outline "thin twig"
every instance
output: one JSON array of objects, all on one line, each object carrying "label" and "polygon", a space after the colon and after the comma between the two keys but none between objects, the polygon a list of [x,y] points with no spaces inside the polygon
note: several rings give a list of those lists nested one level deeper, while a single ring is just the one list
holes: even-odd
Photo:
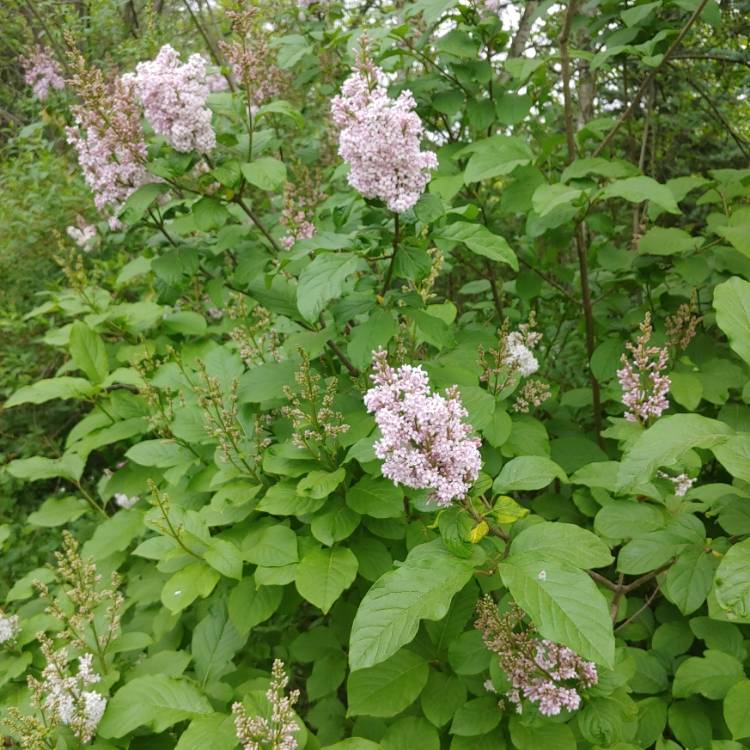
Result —
[{"label": "thin twig", "polygon": [[625,111],[621,115],[603,140],[594,151],[592,156],[597,158],[610,143],[619,130],[635,109],[639,103],[643,94],[651,82],[670,59],[706,5],[709,0],[701,0],[676,38],[665,54],[660,63],[645,77]]},{"label": "thin twig", "polygon": [[265,227],[260,220],[240,196],[236,196],[233,200],[246,214],[271,244],[277,253],[281,253],[282,249]]},{"label": "thin twig", "polygon": [[394,213],[394,224],[393,251],[387,270],[386,275],[382,289],[381,296],[384,296],[388,290],[393,276],[395,260],[399,248],[400,238],[400,218],[398,213]]},{"label": "thin twig", "polygon": [[330,349],[331,349],[351,375],[356,378],[360,375],[360,371],[353,364],[344,353],[335,341],[330,338],[326,343]]},{"label": "thin twig", "polygon": [[660,587],[658,583],[653,592],[649,596],[644,603],[632,616],[628,617],[625,621],[613,629],[615,633],[622,629],[636,620],[652,603],[660,591]]}]

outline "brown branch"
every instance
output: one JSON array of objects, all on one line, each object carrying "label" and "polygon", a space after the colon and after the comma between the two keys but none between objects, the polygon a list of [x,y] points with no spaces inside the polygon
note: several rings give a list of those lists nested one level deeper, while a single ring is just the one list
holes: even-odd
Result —
[{"label": "brown branch", "polygon": [[621,624],[614,628],[615,633],[622,629],[636,620],[652,603],[660,591],[660,587],[658,584],[649,596],[644,603],[634,614],[629,617]]},{"label": "brown branch", "polygon": [[344,353],[335,341],[329,339],[326,343],[330,349],[331,349],[351,375],[356,378],[360,375],[360,372],[353,364]]},{"label": "brown branch", "polygon": [[277,253],[281,253],[282,249],[275,240],[262,223],[250,208],[244,201],[241,196],[237,195],[233,200],[246,214],[271,244]]},{"label": "brown branch", "polygon": [[[586,232],[583,221],[576,221],[575,236],[576,250],[578,258],[584,320],[589,379],[591,384],[594,418],[594,426],[597,442],[602,445],[601,428],[601,397],[599,384],[591,369],[591,361],[595,348],[595,337],[592,300],[589,282],[588,251]],[[569,39],[572,22],[576,12],[577,0],[570,0],[566,14],[560,41],[560,54],[563,86],[565,130],[568,153],[567,162],[570,163],[575,160],[577,153],[574,130],[570,75]]]},{"label": "brown branch", "polygon": [[635,109],[650,83],[673,55],[709,0],[701,0],[676,38],[665,54],[660,63],[645,77],[625,111],[621,114],[615,124],[604,139],[593,152],[592,156],[597,158],[610,143],[619,130]]}]

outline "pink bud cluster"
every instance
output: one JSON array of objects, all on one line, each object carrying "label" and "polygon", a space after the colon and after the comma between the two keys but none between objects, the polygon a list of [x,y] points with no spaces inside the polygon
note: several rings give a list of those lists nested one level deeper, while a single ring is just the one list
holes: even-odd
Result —
[{"label": "pink bud cluster", "polygon": [[380,198],[394,212],[404,212],[416,203],[430,179],[430,171],[439,165],[435,153],[420,150],[420,143],[424,130],[420,118],[414,111],[416,103],[411,92],[405,89],[396,100],[389,98],[386,87],[387,83],[384,73],[366,60],[361,60],[358,67],[343,84],[341,92],[331,103],[333,121],[340,130],[338,154],[351,166],[347,182],[367,198]]},{"label": "pink bud cluster", "polygon": [[475,625],[482,633],[485,646],[498,655],[500,665],[512,686],[505,697],[518,713],[522,712],[524,699],[536,705],[541,714],[547,716],[558,716],[563,709],[570,711],[577,710],[581,704],[581,691],[598,683],[598,674],[595,664],[585,660],[569,648],[546,639],[539,639],[534,629],[523,624],[524,614],[515,604],[505,615],[500,615],[494,602],[490,596],[484,596],[477,606],[478,615]]},{"label": "pink bud cluster", "polygon": [[374,353],[372,381],[374,385],[365,395],[364,400],[367,410],[375,415],[375,419],[382,436],[374,445],[375,456],[384,461],[381,473],[394,482],[416,489],[432,489],[431,500],[441,507],[447,507],[455,499],[464,497],[477,477],[481,466],[480,439],[471,437],[472,427],[463,421],[468,415],[462,404],[457,387],[446,389],[444,396],[431,392],[427,374],[420,366],[415,367],[407,365],[394,369],[388,365],[386,351],[380,350]]},{"label": "pink bud cluster", "polygon": [[671,383],[669,376],[663,373],[668,364],[669,355],[667,347],[647,346],[652,334],[650,313],[646,313],[645,319],[640,326],[641,333],[635,343],[627,342],[626,347],[631,355],[631,359],[624,353],[621,360],[622,368],[616,372],[623,391],[623,402],[626,407],[625,418],[629,421],[647,424],[651,418],[657,418],[670,406],[667,397]]},{"label": "pink bud cluster", "polygon": [[87,184],[94,194],[94,201],[98,210],[109,217],[110,228],[117,229],[119,225],[116,214],[132,192],[142,185],[152,180],[145,168],[147,150],[141,125],[141,115],[131,83],[121,78],[107,83],[99,72],[87,72],[82,76],[78,76],[79,90],[83,102],[73,108],[75,127],[67,128],[67,141],[76,149],[80,166]]},{"label": "pink bud cluster", "polygon": [[210,92],[207,78],[206,61],[200,54],[192,54],[186,63],[181,64],[179,53],[168,44],[161,48],[155,59],[137,64],[135,72],[123,77],[133,88],[143,107],[146,118],[158,135],[162,135],[173,148],[181,153],[195,150],[201,153],[208,153],[214,148],[216,141],[211,121],[212,115],[205,103]]},{"label": "pink bud cluster", "polygon": [[24,72],[24,79],[27,85],[31,86],[36,97],[41,101],[46,100],[51,89],[64,90],[65,84],[60,67],[48,48],[37,45],[25,56],[20,57]]}]

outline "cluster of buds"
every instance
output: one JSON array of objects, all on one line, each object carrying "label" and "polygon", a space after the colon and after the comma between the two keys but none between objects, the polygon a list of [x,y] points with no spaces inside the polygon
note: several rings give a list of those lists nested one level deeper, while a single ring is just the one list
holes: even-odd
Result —
[{"label": "cluster of buds", "polygon": [[402,291],[405,295],[412,291],[417,293],[426,305],[432,298],[436,296],[433,292],[434,287],[444,264],[444,257],[440,250],[434,247],[427,250],[431,265],[429,273],[423,279],[418,282],[412,281],[402,287]]},{"label": "cluster of buds", "polygon": [[174,403],[168,392],[156,387],[151,383],[151,379],[157,370],[160,364],[155,358],[147,355],[144,359],[134,363],[133,367],[140,377],[142,382],[139,387],[139,395],[143,397],[147,403],[149,414],[148,420],[150,429],[163,437],[169,436],[171,423],[174,418]]},{"label": "cluster of buds", "polygon": [[680,305],[674,314],[666,318],[665,325],[666,335],[670,346],[676,350],[685,350],[696,335],[698,325],[703,317],[697,314],[694,299],[691,302]]},{"label": "cluster of buds", "polygon": [[324,391],[320,388],[321,376],[312,369],[309,357],[303,350],[299,350],[302,361],[299,369],[295,375],[295,379],[300,391],[294,392],[288,385],[284,389],[284,394],[291,404],[282,408],[282,415],[291,421],[294,432],[292,440],[296,446],[310,450],[314,455],[318,455],[317,445],[325,452],[330,443],[335,443],[339,435],[348,431],[350,425],[343,423],[343,416],[332,408],[338,385],[337,378],[330,379]]},{"label": "cluster of buds", "polygon": [[251,319],[248,323],[248,315],[245,303],[241,301],[236,305],[230,308],[229,314],[232,319],[241,320],[242,324],[235,327],[230,331],[230,337],[238,345],[240,355],[247,367],[251,367],[270,360],[281,361],[281,354],[280,349],[281,341],[279,333],[273,328],[271,315],[267,309],[259,305],[255,306],[250,315]]},{"label": "cluster of buds", "polygon": [[472,436],[472,426],[465,421],[468,414],[462,403],[457,386],[448,388],[443,395],[431,391],[427,373],[419,366],[403,365],[395,370],[388,364],[386,351],[380,350],[373,354],[372,388],[365,394],[364,401],[368,412],[373,413],[382,437],[373,445],[376,456],[383,461],[382,474],[394,482],[416,489],[432,489],[430,499],[439,506],[448,507],[454,499],[462,499],[476,480],[481,467],[480,440]]},{"label": "cluster of buds", "polygon": [[293,707],[299,699],[299,690],[294,690],[286,697],[285,692],[288,682],[283,662],[277,658],[273,663],[270,687],[265,694],[270,707],[270,716],[248,716],[245,708],[242,703],[236,702],[232,705],[236,734],[243,750],[296,750],[298,744],[295,734],[300,728],[294,714]]},{"label": "cluster of buds", "polygon": [[[121,581],[117,573],[113,571],[109,587],[101,587],[102,578],[93,560],[82,558],[79,552],[78,543],[67,529],[63,534],[62,550],[55,553],[56,563],[55,580],[61,593],[68,599],[73,608],[62,604],[54,598],[45,583],[35,580],[34,585],[40,596],[49,602],[45,611],[63,624],[64,628],[58,636],[81,651],[92,649],[101,656],[120,631],[120,617],[125,598],[118,590]],[[105,604],[104,625],[100,633],[96,626],[98,609]]]},{"label": "cluster of buds", "polygon": [[513,407],[514,411],[524,413],[528,413],[533,408],[537,408],[543,404],[551,395],[550,385],[539,379],[531,379],[523,384],[520,390],[516,395]]},{"label": "cluster of buds", "polygon": [[547,716],[559,715],[563,709],[574,711],[580,707],[582,691],[598,683],[596,665],[583,659],[569,648],[539,637],[534,628],[524,622],[526,616],[515,603],[504,615],[500,614],[492,597],[486,594],[478,603],[475,626],[480,630],[486,647],[498,655],[499,663],[512,687],[504,696],[518,714],[522,712],[524,699],[536,705],[541,714]]},{"label": "cluster of buds", "polygon": [[246,94],[248,107],[258,107],[267,101],[279,95],[288,83],[288,76],[272,62],[276,58],[271,53],[266,32],[263,27],[258,8],[248,4],[240,9],[225,12],[232,22],[232,30],[237,39],[229,42],[222,41],[219,46],[229,64],[233,76]]},{"label": "cluster of buds", "polygon": [[650,313],[647,312],[640,328],[641,333],[634,344],[629,341],[626,346],[632,358],[623,353],[621,360],[622,366],[616,373],[623,391],[623,402],[626,407],[625,418],[629,421],[646,425],[653,418],[657,418],[670,406],[667,397],[672,380],[663,372],[668,366],[669,354],[667,347],[648,346],[653,331]]},{"label": "cluster of buds", "polygon": [[297,240],[312,238],[315,234],[316,229],[314,224],[315,210],[325,197],[323,193],[318,189],[319,179],[313,179],[308,170],[299,170],[294,183],[289,182],[285,185],[284,194],[284,204],[281,218],[281,222],[288,232],[282,239],[283,246],[288,249],[292,247]]}]

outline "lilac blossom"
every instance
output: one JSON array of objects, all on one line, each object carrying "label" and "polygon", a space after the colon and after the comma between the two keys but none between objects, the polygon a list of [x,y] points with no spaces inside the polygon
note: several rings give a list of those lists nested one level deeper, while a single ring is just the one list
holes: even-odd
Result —
[{"label": "lilac blossom", "polygon": [[656,473],[658,477],[670,481],[673,485],[674,494],[678,497],[683,497],[688,492],[695,482],[696,478],[690,478],[686,473],[682,473],[676,476],[672,476],[664,472],[660,471]]},{"label": "lilac blossom", "polygon": [[430,499],[442,507],[447,507],[455,499],[465,497],[481,469],[480,439],[471,437],[472,427],[463,421],[468,415],[462,404],[457,386],[447,388],[444,395],[431,392],[426,372],[419,366],[404,365],[395,370],[387,364],[387,352],[380,350],[374,353],[372,380],[374,385],[366,394],[364,399],[367,410],[375,415],[375,419],[382,436],[374,445],[375,456],[384,461],[381,473],[395,483],[416,489],[432,489]]},{"label": "lilac blossom", "polygon": [[478,616],[475,625],[482,633],[484,645],[498,656],[500,665],[511,684],[511,688],[504,697],[514,706],[517,713],[522,713],[524,699],[536,705],[541,714],[547,716],[558,716],[563,710],[574,711],[581,706],[581,691],[598,683],[598,674],[595,664],[583,659],[571,649],[546,639],[540,639],[533,628],[524,624],[524,613],[514,604],[504,616],[499,614],[494,600],[488,595],[481,599],[477,606]]},{"label": "lilac blossom", "polygon": [[667,347],[647,346],[652,334],[652,329],[650,313],[646,313],[644,320],[640,327],[641,333],[634,344],[629,341],[626,346],[632,358],[623,353],[621,361],[623,367],[616,372],[623,391],[623,402],[626,407],[625,418],[629,421],[647,424],[651,418],[657,418],[670,406],[667,397],[671,383],[669,376],[663,373],[668,364],[669,355]]},{"label": "lilac blossom", "polygon": [[[520,331],[512,331],[505,338],[506,353],[503,363],[507,366],[517,371],[523,376],[528,376],[535,373],[539,369],[539,365],[538,361],[533,353],[532,348],[537,342],[541,338],[541,334],[532,332],[530,335]],[[531,341],[527,340],[530,336],[538,337]]]},{"label": "lilac blossom", "polygon": [[20,630],[20,621],[18,615],[7,615],[0,610],[0,644],[7,643],[13,641]]},{"label": "lilac blossom", "polygon": [[206,60],[199,54],[192,54],[185,64],[181,63],[179,53],[168,44],[162,47],[154,60],[138,63],[135,73],[123,77],[129,81],[143,106],[146,118],[157,134],[163,136],[174,149],[180,152],[188,152],[195,150],[201,153],[208,153],[215,147],[216,139],[211,122],[212,114],[205,103],[210,92],[206,69]]},{"label": "lilac blossom", "polygon": [[110,228],[117,229],[119,225],[116,215],[131,193],[144,184],[153,180],[145,169],[147,150],[141,125],[141,115],[131,82],[121,78],[106,82],[101,71],[86,69],[82,59],[77,62],[78,69],[72,83],[83,102],[73,108],[75,126],[67,128],[67,141],[75,148],[86,183],[94,194],[94,201],[98,210],[109,217]]},{"label": "lilac blossom", "polygon": [[38,45],[32,49],[28,55],[21,57],[21,63],[24,70],[24,79],[27,85],[31,86],[35,95],[40,101],[44,101],[48,98],[50,89],[63,90],[66,85],[59,65],[48,48]]},{"label": "lilac blossom", "polygon": [[66,232],[71,239],[85,252],[89,252],[93,247],[97,238],[97,229],[95,225],[87,224],[83,217],[77,216],[76,225],[71,225],[66,228]]},{"label": "lilac blossom", "polygon": [[339,129],[339,154],[350,166],[348,183],[367,198],[380,198],[394,212],[404,212],[416,203],[430,179],[430,171],[439,165],[435,153],[420,150],[420,140],[424,131],[420,118],[414,111],[416,103],[410,90],[403,90],[397,99],[389,98],[386,87],[387,83],[384,73],[367,60],[360,59],[358,67],[343,84],[341,92],[331,103],[333,121]]},{"label": "lilac blossom", "polygon": [[115,504],[124,509],[130,509],[140,500],[140,496],[129,496],[125,493],[115,493],[114,496]]}]

